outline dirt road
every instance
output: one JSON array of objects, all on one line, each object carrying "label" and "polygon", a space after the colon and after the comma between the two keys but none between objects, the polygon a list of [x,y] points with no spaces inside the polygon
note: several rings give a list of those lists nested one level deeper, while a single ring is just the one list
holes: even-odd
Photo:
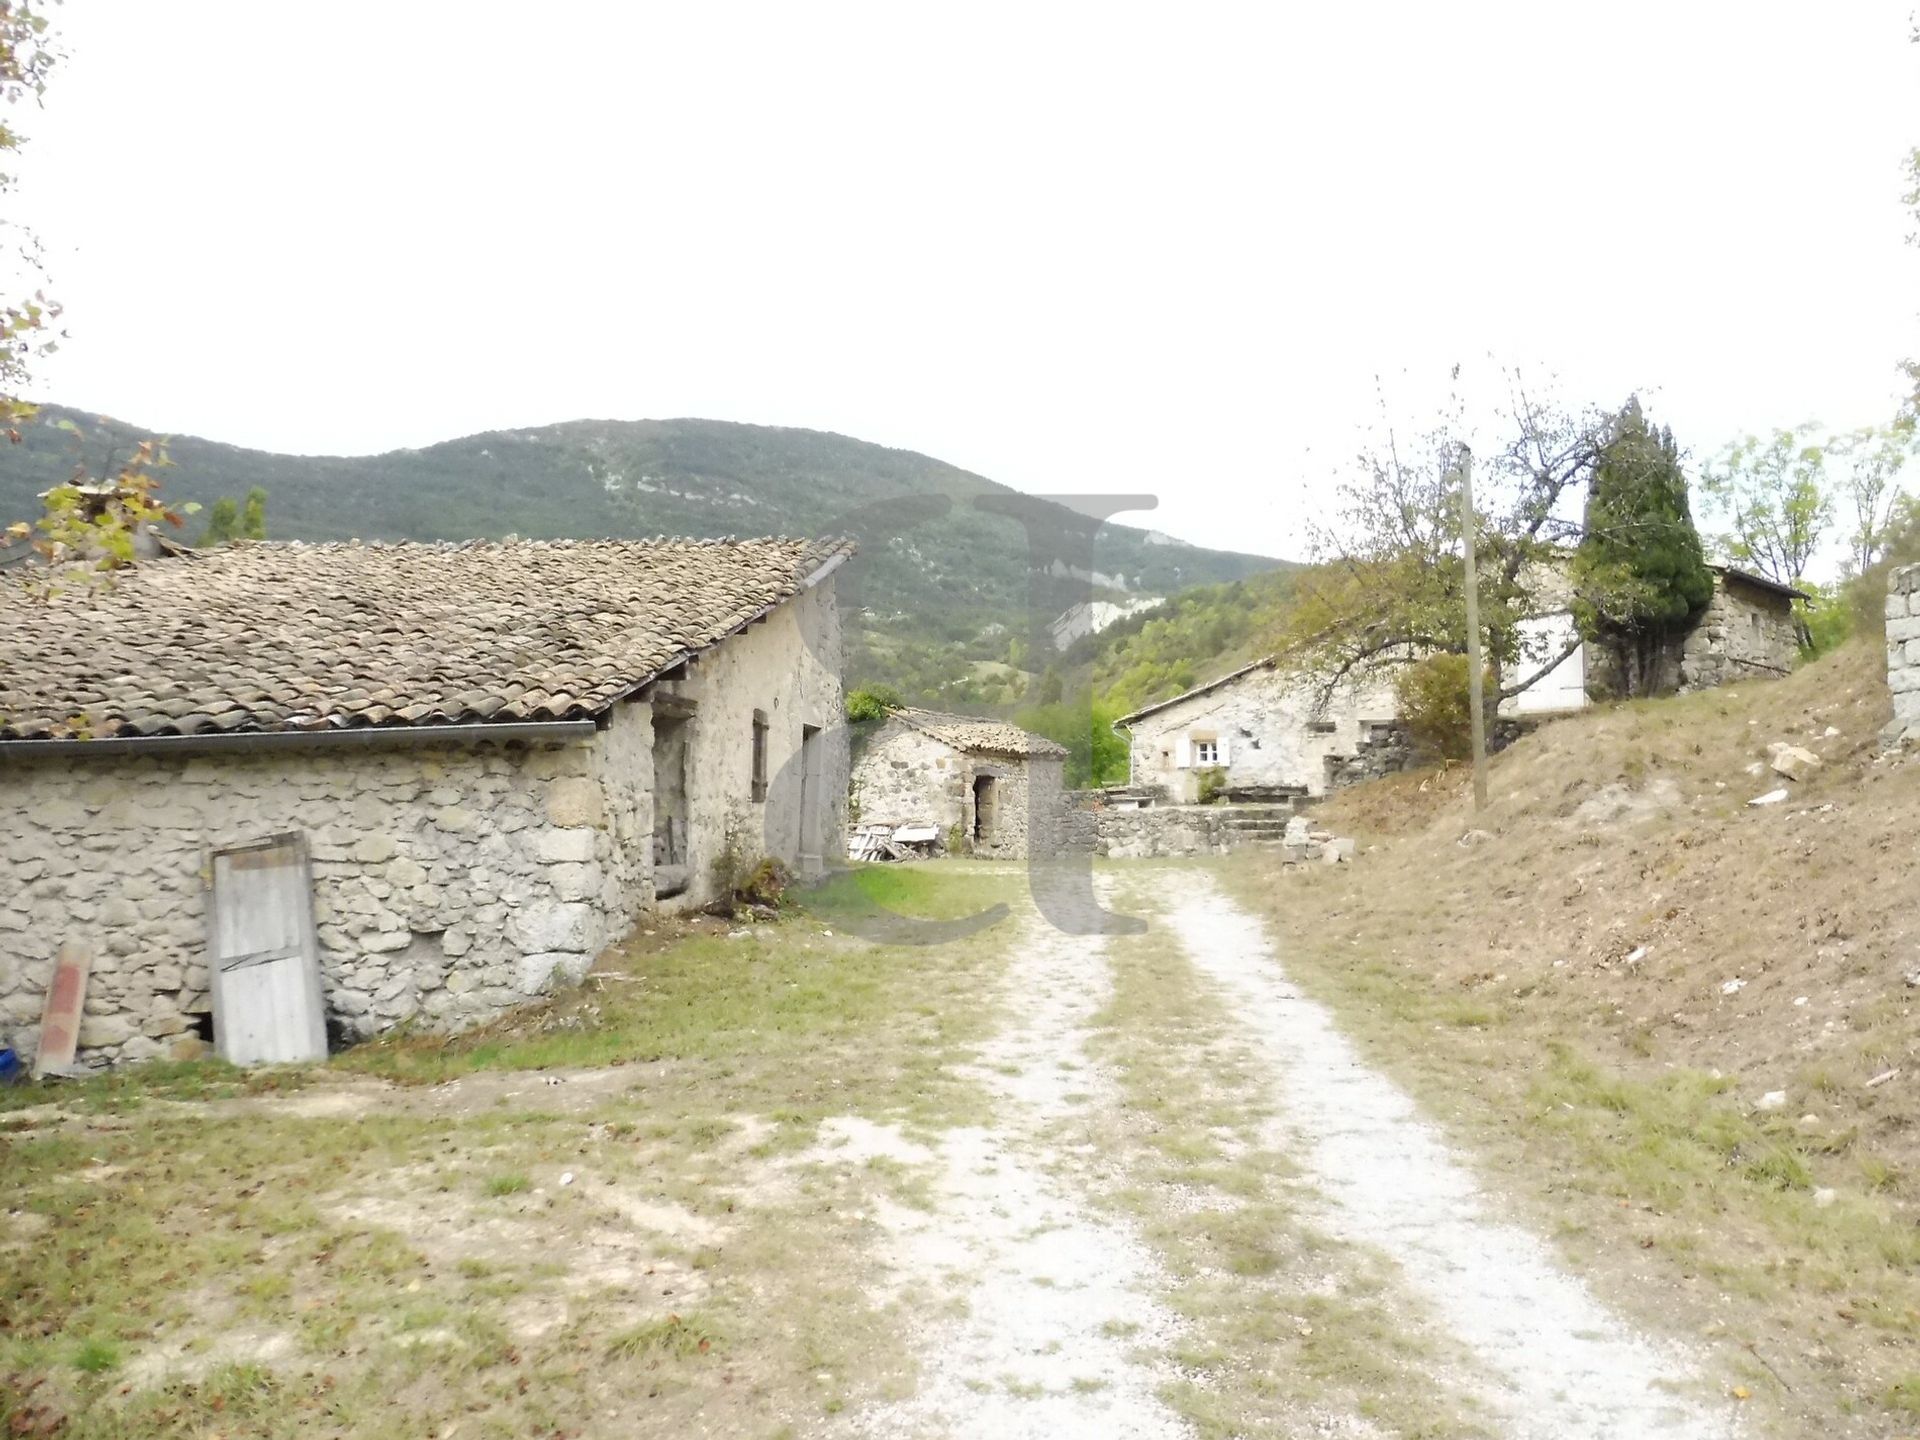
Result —
[{"label": "dirt road", "polygon": [[[1160,1231],[1175,1186],[1126,1215],[1102,1201],[1142,1183],[1139,1155],[1114,1142],[1115,1076],[1088,1061],[1088,1039],[1114,989],[1112,947],[1104,937],[1064,936],[1035,918],[1026,922],[1004,982],[1011,1021],[980,1057],[979,1074],[999,1098],[993,1127],[950,1131],[929,1147],[879,1142],[933,1174],[929,1208],[881,1213],[885,1262],[909,1313],[917,1312],[921,1382],[915,1394],[855,1417],[858,1434],[942,1437],[1158,1437],[1190,1434],[1210,1391],[1276,1384],[1271,1340],[1185,1385],[1173,1356],[1205,1337],[1186,1333],[1179,1293],[1208,1277],[1172,1276],[1149,1238]],[[1206,1045],[1233,1062],[1234,1079],[1209,1081],[1208,1103],[1262,1103],[1261,1146],[1291,1167],[1292,1218],[1272,1219],[1268,1247],[1308,1251],[1333,1236],[1339,1253],[1318,1260],[1322,1288],[1358,1290],[1361,1271],[1376,1265],[1391,1278],[1373,1301],[1383,1318],[1437,1346],[1429,1369],[1407,1380],[1441,1390],[1430,1433],[1491,1434],[1522,1440],[1718,1439],[1740,1434],[1728,1401],[1710,1398],[1695,1356],[1634,1329],[1599,1303],[1538,1237],[1506,1219],[1399,1089],[1361,1063],[1326,1011],[1291,987],[1262,927],[1198,871],[1183,868],[1161,885],[1129,885],[1129,899],[1152,906],[1158,970],[1185,963],[1211,1006]],[[1305,1434],[1386,1434],[1403,1427],[1382,1423],[1364,1385],[1347,1385],[1347,1406],[1317,1406]],[[1311,1325],[1291,1319],[1287,1294],[1267,1294],[1249,1279],[1238,1332],[1250,1338]],[[1269,1212],[1219,1195],[1191,1202],[1211,1209],[1219,1228],[1260,1223]],[[1161,1398],[1184,1389],[1184,1416]],[[1151,1037],[1117,1035],[1118,1053]]]}]

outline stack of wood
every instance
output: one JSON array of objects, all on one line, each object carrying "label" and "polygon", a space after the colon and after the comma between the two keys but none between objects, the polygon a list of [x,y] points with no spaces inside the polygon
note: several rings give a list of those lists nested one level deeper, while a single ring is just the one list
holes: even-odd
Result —
[{"label": "stack of wood", "polygon": [[939,832],[937,827],[929,824],[911,824],[899,826],[871,825],[856,827],[849,849],[849,858],[856,861],[881,862],[931,858],[938,853]]}]

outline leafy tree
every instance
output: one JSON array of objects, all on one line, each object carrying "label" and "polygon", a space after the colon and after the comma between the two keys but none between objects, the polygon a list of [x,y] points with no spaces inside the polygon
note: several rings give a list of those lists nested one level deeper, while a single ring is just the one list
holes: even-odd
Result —
[{"label": "leafy tree", "polygon": [[1754,569],[1783,584],[1796,584],[1803,576],[1833,518],[1834,506],[1826,484],[1825,449],[1792,430],[1779,429],[1766,439],[1750,435],[1726,448],[1718,462],[1703,474],[1703,486],[1729,527],[1719,541],[1732,562]]},{"label": "leafy tree", "polygon": [[256,485],[250,489],[246,497],[240,520],[239,536],[246,539],[263,541],[268,537],[265,511],[267,496],[265,489]]},{"label": "leafy tree", "polygon": [[213,501],[208,511],[208,524],[199,542],[202,547],[215,547],[227,544],[239,536],[240,530],[239,506],[231,496],[222,496]]},{"label": "leafy tree", "polygon": [[1119,712],[1103,702],[1072,701],[1062,700],[1020,712],[1014,719],[1019,726],[1063,745],[1069,753],[1065,764],[1065,781],[1071,787],[1124,783],[1128,772],[1128,742],[1112,728]]},{"label": "leafy tree", "polygon": [[1867,427],[1826,441],[1826,457],[1840,465],[1840,477],[1835,488],[1851,513],[1851,532],[1848,538],[1848,574],[1859,577],[1872,569],[1885,552],[1890,538],[1900,526],[1902,511],[1912,503],[1902,484],[1902,471],[1912,455],[1916,438],[1914,426],[1898,423],[1884,427]]},{"label": "leafy tree", "polygon": [[[1342,485],[1336,519],[1313,536],[1317,563],[1297,581],[1298,600],[1276,646],[1328,694],[1349,676],[1434,653],[1466,653],[1464,561],[1459,540],[1458,467],[1463,457],[1458,416],[1406,441],[1388,424]],[[1514,374],[1504,417],[1506,440],[1475,472],[1480,609],[1490,683],[1485,700],[1489,711],[1542,678],[1575,652],[1578,641],[1546,654],[1525,622],[1565,611],[1564,588],[1557,581],[1564,546],[1582,532],[1573,503],[1595,470],[1613,428],[1613,417],[1594,410],[1569,411],[1535,394]]]},{"label": "leafy tree", "polygon": [[1573,561],[1574,612],[1580,631],[1612,654],[1624,691],[1630,695],[1649,694],[1657,681],[1660,657],[1670,642],[1712,600],[1713,580],[1691,512],[1687,483],[1670,430],[1651,427],[1635,399],[1628,400],[1600,457],[1588,491],[1584,534]]},{"label": "leafy tree", "polygon": [[845,714],[850,722],[861,723],[884,719],[890,710],[900,707],[903,703],[899,692],[890,686],[874,684],[848,691],[844,699]]},{"label": "leafy tree", "polygon": [[1042,674],[1036,688],[1035,698],[1038,704],[1043,707],[1062,703],[1064,696],[1064,680],[1057,667],[1049,664]]}]

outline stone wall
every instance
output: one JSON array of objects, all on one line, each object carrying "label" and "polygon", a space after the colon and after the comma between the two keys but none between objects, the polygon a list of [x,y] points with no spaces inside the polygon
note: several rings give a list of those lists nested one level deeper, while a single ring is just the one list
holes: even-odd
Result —
[{"label": "stone wall", "polygon": [[[713,862],[729,843],[747,857],[771,856],[796,866],[804,855],[828,858],[842,853],[848,786],[848,741],[840,679],[841,629],[830,582],[793,598],[766,618],[697,658],[683,678],[657,688],[662,695],[693,704],[685,735],[687,846],[691,871],[687,889],[662,908],[693,908],[714,898]],[[752,800],[754,712],[759,711],[767,721],[767,792],[764,801]],[[813,794],[813,813],[803,816],[803,790]],[[817,732],[810,750],[805,743],[808,728]]]},{"label": "stone wall", "polygon": [[611,794],[603,779],[609,757],[648,731],[646,706],[622,707],[607,731],[570,743],[409,746],[13,760],[0,779],[0,1035],[31,1055],[56,950],[71,941],[92,954],[80,1058],[91,1064],[163,1055],[209,1012],[207,876],[212,852],[292,831],[306,836],[312,861],[315,917],[329,1026],[341,1039],[359,1038],[408,1018],[445,1029],[492,1015],[546,988],[556,975],[578,976],[604,946],[619,938],[646,897],[633,864],[630,838],[648,830],[644,775]]},{"label": "stone wall", "polygon": [[1791,602],[1785,597],[1750,585],[1733,576],[1717,576],[1712,601],[1681,643],[1677,674],[1671,688],[1685,692],[1756,678],[1778,677],[1790,673],[1799,658],[1799,648]]},{"label": "stone wall", "polygon": [[1893,717],[1883,736],[1890,744],[1920,740],[1920,564],[1893,569],[1889,577],[1889,591],[1886,603],[1886,642],[1889,688],[1892,693]]},{"label": "stone wall", "polygon": [[1353,754],[1345,757],[1329,757],[1327,761],[1327,789],[1331,791],[1402,772],[1415,762],[1416,756],[1411,737],[1405,725],[1396,720],[1370,723]]},{"label": "stone wall", "polygon": [[1114,807],[1103,803],[1102,792],[1073,791],[1062,794],[1059,832],[1061,847],[1116,859],[1175,858],[1228,854],[1251,846],[1281,844],[1288,821],[1296,815],[1292,804],[1157,805],[1135,808]]},{"label": "stone wall", "polygon": [[1129,728],[1131,783],[1163,786],[1178,803],[1198,800],[1198,778],[1204,767],[1194,763],[1190,748],[1196,735],[1226,744],[1225,783],[1235,787],[1297,786],[1316,796],[1327,792],[1328,759],[1354,756],[1373,722],[1391,720],[1397,709],[1390,684],[1383,679],[1341,687],[1322,708],[1314,689],[1296,676],[1275,668],[1261,668],[1208,692],[1179,702],[1135,721]]}]

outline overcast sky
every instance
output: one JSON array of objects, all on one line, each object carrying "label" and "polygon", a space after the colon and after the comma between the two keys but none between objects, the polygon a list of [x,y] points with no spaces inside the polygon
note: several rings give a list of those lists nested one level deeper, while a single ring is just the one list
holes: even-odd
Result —
[{"label": "overcast sky", "polygon": [[1502,361],[1557,375],[1569,398],[1616,401],[1636,387],[1691,451],[1708,454],[1740,432],[1814,417],[1852,427],[1890,412],[1896,359],[1920,350],[1920,252],[1904,244],[1900,159],[1920,138],[1920,48],[1907,44],[1909,3],[1128,6],[1124,5],[248,3],[69,0],[53,14],[69,55],[38,114],[13,211],[40,231],[72,340],[41,372],[38,394],[162,430],[289,452],[360,453],[566,418],[699,416],[826,429],[929,453],[1029,491],[1146,491],[1161,497],[1157,515],[1126,517],[1211,546],[1298,555],[1305,511],[1353,449],[1382,374],[1399,409],[1417,414],[1444,391],[1451,362],[1489,394]]}]

